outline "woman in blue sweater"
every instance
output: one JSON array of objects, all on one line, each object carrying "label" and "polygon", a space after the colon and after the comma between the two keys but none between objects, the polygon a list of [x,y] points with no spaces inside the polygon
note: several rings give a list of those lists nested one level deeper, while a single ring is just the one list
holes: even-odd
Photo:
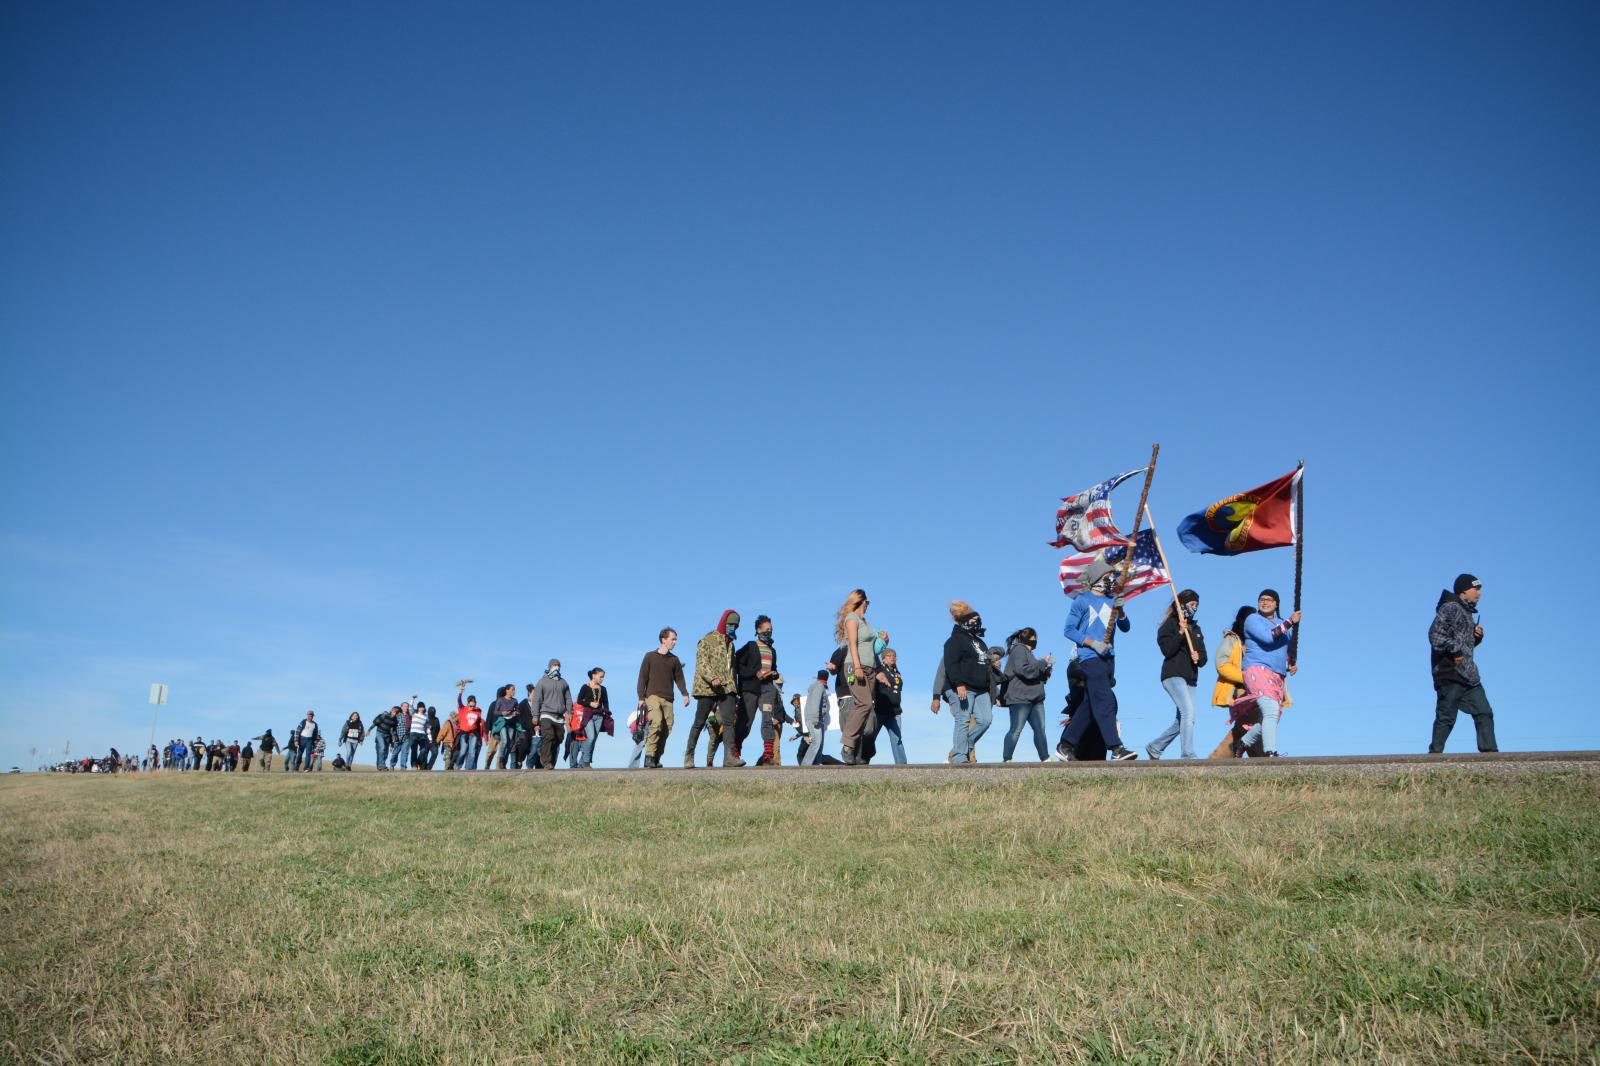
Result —
[{"label": "woman in blue sweater", "polygon": [[1265,589],[1258,596],[1258,611],[1246,619],[1244,626],[1243,680],[1248,694],[1255,699],[1261,720],[1240,739],[1241,746],[1248,747],[1260,738],[1264,757],[1277,758],[1277,730],[1283,702],[1285,677],[1296,672],[1296,667],[1288,662],[1288,650],[1294,626],[1299,623],[1301,615],[1297,610],[1287,620],[1278,618],[1279,596],[1275,590]]}]

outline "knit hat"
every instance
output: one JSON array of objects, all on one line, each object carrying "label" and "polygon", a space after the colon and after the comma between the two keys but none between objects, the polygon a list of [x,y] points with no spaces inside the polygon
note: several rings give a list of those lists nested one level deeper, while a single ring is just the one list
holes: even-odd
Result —
[{"label": "knit hat", "polygon": [[552,657],[547,663],[547,671],[560,665],[559,660]]},{"label": "knit hat", "polygon": [[1102,559],[1098,559],[1085,568],[1082,581],[1085,588],[1092,588],[1104,577],[1115,572],[1115,568]]},{"label": "knit hat", "polygon": [[826,681],[829,676],[829,671],[825,669],[819,669],[816,673],[816,680],[821,681]]},{"label": "knit hat", "polygon": [[1265,588],[1259,594],[1257,599],[1270,597],[1276,604],[1281,604],[1281,598],[1276,590],[1269,588]]},{"label": "knit hat", "polygon": [[1458,595],[1471,588],[1482,588],[1481,582],[1474,576],[1467,573],[1463,573],[1456,578],[1454,584],[1454,593]]},{"label": "knit hat", "polygon": [[1178,594],[1178,601],[1181,603],[1198,603],[1200,598],[1198,593],[1191,589],[1185,589]]}]

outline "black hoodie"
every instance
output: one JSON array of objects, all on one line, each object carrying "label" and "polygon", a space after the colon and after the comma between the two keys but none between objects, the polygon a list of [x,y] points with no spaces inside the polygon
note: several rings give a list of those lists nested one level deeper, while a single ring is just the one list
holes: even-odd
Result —
[{"label": "black hoodie", "polygon": [[957,622],[944,646],[945,683],[948,690],[954,690],[959,686],[964,686],[971,692],[989,692],[992,678],[987,648],[980,640]]}]

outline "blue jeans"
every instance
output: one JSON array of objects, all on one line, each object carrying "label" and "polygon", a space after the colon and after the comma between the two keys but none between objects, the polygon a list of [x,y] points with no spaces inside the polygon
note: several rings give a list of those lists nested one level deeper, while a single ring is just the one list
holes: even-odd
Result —
[{"label": "blue jeans", "polygon": [[373,732],[375,759],[375,767],[381,771],[385,766],[392,743],[389,737],[380,732]]},{"label": "blue jeans", "polygon": [[645,741],[641,740],[635,743],[634,749],[628,765],[629,769],[641,768],[645,751]]},{"label": "blue jeans", "polygon": [[880,717],[881,733],[888,734],[895,764],[900,765],[905,765],[907,761],[903,740],[900,714],[893,714]]},{"label": "blue jeans", "polygon": [[343,752],[345,762],[347,766],[353,766],[355,755],[359,741],[350,740],[342,741],[340,746]]},{"label": "blue jeans", "polygon": [[1249,747],[1259,738],[1262,743],[1262,751],[1277,754],[1277,733],[1278,721],[1281,716],[1281,705],[1276,701],[1264,697],[1256,699],[1261,717],[1259,722],[1251,727],[1240,740],[1242,747]]},{"label": "blue jeans", "polygon": [[599,724],[597,720],[591,720],[586,726],[585,733],[587,738],[578,745],[576,766],[587,767],[592,766],[592,761],[599,734]]},{"label": "blue jeans", "polygon": [[539,769],[539,760],[543,745],[544,736],[536,730],[531,737],[528,755],[523,766],[528,769]]},{"label": "blue jeans", "polygon": [[1197,757],[1194,747],[1195,686],[1178,677],[1170,677],[1161,682],[1163,688],[1175,704],[1176,717],[1173,723],[1146,747],[1151,758],[1159,758],[1174,739],[1179,737],[1181,758],[1192,759]]},{"label": "blue jeans", "polygon": [[481,748],[481,738],[475,733],[461,735],[458,740],[455,768],[461,770],[477,770],[477,762]]},{"label": "blue jeans", "polygon": [[1011,761],[1025,724],[1031,727],[1039,761],[1048,761],[1049,755],[1045,733],[1044,712],[1044,702],[1007,704],[1011,725],[1004,740],[1003,761]]},{"label": "blue jeans", "polygon": [[403,771],[410,768],[410,760],[412,735],[408,733],[402,735],[395,740],[391,749],[390,758],[390,764],[391,769],[398,765]]},{"label": "blue jeans", "polygon": [[285,756],[284,767],[285,772],[298,772],[301,762],[301,756],[298,748],[287,749]]},{"label": "blue jeans", "polygon": [[[966,701],[959,700],[955,689],[944,692],[945,702],[949,705],[953,719],[953,750],[951,761],[955,766],[966,762],[968,751],[974,749],[977,742],[992,724],[992,708],[988,691],[977,692],[970,690]],[[969,717],[973,719],[972,726],[968,726]]]}]

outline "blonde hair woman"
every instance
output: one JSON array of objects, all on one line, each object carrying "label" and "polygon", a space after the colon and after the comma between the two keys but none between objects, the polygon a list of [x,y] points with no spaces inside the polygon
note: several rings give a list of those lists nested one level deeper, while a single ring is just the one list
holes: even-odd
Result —
[{"label": "blonde hair woman", "polygon": [[991,674],[987,649],[983,641],[985,631],[980,614],[965,601],[955,600],[948,605],[953,627],[943,649],[943,698],[950,706],[953,720],[952,765],[966,765],[968,754],[992,723],[992,703],[990,693]]},{"label": "blonde hair woman", "polygon": [[850,592],[836,615],[835,640],[845,648],[843,668],[847,671],[846,680],[852,702],[849,712],[842,724],[842,760],[847,766],[865,762],[859,753],[864,738],[875,731],[873,718],[875,681],[878,669],[878,660],[875,648],[876,633],[867,622],[866,615],[870,600],[863,589],[857,588]]}]

